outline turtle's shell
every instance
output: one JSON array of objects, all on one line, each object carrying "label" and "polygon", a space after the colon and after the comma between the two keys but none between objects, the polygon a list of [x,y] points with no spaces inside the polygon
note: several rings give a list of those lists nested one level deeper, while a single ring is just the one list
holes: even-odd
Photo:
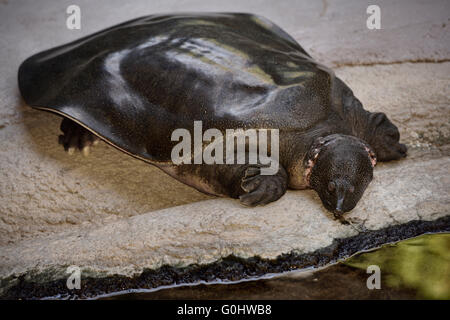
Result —
[{"label": "turtle's shell", "polygon": [[26,60],[19,69],[19,88],[26,102],[31,106],[61,114],[77,122],[120,149],[142,159],[152,162],[165,162],[169,160],[172,148],[177,142],[170,142],[173,129],[184,128],[192,131],[194,120],[203,120],[203,129],[270,128],[305,131],[327,118],[330,111],[333,73],[313,60],[293,38],[267,19],[255,15],[231,13],[154,15],[133,20],[99,32],[68,44],[39,53]]}]

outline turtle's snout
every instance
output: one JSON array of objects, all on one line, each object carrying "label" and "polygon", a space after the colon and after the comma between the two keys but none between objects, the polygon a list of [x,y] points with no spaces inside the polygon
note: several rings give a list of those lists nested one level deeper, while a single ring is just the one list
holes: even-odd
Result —
[{"label": "turtle's snout", "polygon": [[344,200],[351,198],[351,196],[354,192],[356,188],[345,180],[337,179],[332,181],[328,185],[328,190],[335,200],[335,204],[333,212],[336,217],[340,217],[346,212],[351,210],[354,206]]},{"label": "turtle's snout", "polygon": [[337,202],[336,207],[334,211],[335,218],[336,217],[337,217],[341,216],[344,212],[342,208],[343,206],[344,197],[342,197],[337,200]]}]

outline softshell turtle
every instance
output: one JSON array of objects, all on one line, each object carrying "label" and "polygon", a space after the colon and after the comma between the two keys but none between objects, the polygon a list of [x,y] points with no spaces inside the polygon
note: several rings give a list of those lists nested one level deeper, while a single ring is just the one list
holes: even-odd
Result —
[{"label": "softshell turtle", "polygon": [[[383,113],[372,113],[365,110],[349,88],[328,69],[318,63],[289,35],[269,20],[252,14],[224,13],[148,15],[104,30],[65,45],[36,54],[23,62],[19,70],[19,87],[24,100],[35,108],[63,115],[60,142],[71,154],[75,148],[86,151],[98,138],[131,155],[155,165],[173,177],[205,193],[236,198],[246,205],[262,205],[279,199],[289,187],[295,189],[313,188],[319,195],[324,206],[338,216],[354,208],[371,180],[376,161],[388,161],[406,156],[406,146],[399,143],[399,131]],[[261,175],[262,163],[226,164],[173,164],[171,151],[178,142],[171,139],[175,128],[185,128],[192,133],[194,121],[201,121],[204,129],[215,128],[224,134],[227,129],[279,129],[279,164],[277,172],[271,175]]]}]

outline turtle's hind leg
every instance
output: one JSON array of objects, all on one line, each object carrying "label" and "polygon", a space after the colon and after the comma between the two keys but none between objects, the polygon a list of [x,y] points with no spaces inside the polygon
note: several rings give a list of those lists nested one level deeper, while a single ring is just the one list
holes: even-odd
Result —
[{"label": "turtle's hind leg", "polygon": [[60,128],[63,134],[59,136],[59,144],[63,145],[65,150],[71,155],[75,152],[76,149],[80,150],[85,156],[89,155],[90,149],[91,146],[95,145],[100,141],[98,137],[91,133],[91,132],[75,122],[67,118],[63,118]]}]

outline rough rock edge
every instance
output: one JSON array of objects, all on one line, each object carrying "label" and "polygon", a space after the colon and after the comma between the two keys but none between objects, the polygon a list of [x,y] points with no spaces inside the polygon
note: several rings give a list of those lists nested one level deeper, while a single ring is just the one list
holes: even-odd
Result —
[{"label": "rough rock edge", "polygon": [[234,281],[262,276],[269,273],[277,273],[313,267],[321,267],[349,257],[355,253],[376,248],[382,245],[418,236],[427,233],[450,232],[450,214],[433,221],[425,221],[415,220],[404,224],[391,226],[382,229],[365,232],[349,238],[335,239],[331,245],[310,253],[300,254],[293,252],[281,255],[274,259],[263,259],[257,256],[245,259],[231,255],[213,263],[202,265],[195,264],[181,268],[166,265],[154,270],[146,269],[139,275],[132,277],[128,277],[120,275],[104,276],[100,274],[86,277],[82,277],[81,289],[75,293],[66,288],[66,277],[52,281],[45,281],[46,275],[52,274],[56,271],[64,275],[66,269],[60,270],[49,269],[40,273],[28,272],[19,276],[14,276],[0,280],[0,286],[3,292],[0,296],[1,299],[25,299],[54,298],[77,299],[94,298],[102,295],[134,289],[151,289],[166,285],[183,284],[190,284],[202,281],[206,282],[221,281]]}]

